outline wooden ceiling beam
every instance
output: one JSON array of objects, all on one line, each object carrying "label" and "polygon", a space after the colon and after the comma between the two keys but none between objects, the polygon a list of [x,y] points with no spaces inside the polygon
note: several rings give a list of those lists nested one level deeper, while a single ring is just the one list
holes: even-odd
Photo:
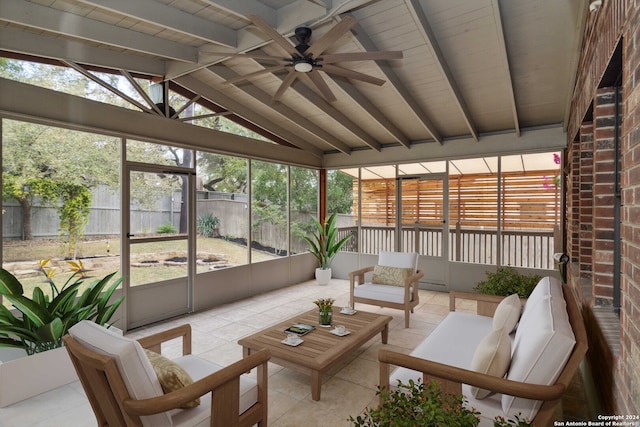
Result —
[{"label": "wooden ceiling beam", "polygon": [[454,98],[471,135],[475,141],[478,141],[478,132],[472,118],[461,92],[451,72],[425,14],[420,4],[419,0],[404,0],[416,24],[426,43],[426,47],[431,51],[435,63],[444,77],[444,82],[449,88]]},{"label": "wooden ceiling beam", "polygon": [[[443,140],[435,126],[427,116],[421,107],[403,83],[397,74],[390,65],[382,62],[375,62],[387,80],[387,84],[391,85],[418,121],[431,136],[436,141],[442,144]],[[361,47],[367,51],[378,51],[380,50],[370,38],[366,34],[361,25],[356,24],[352,31],[354,38]]]},{"label": "wooden ceiling beam", "polygon": [[[298,127],[300,131],[311,134],[309,139],[317,139],[343,153],[350,154],[351,150],[349,146],[340,141],[321,127],[315,124],[289,107],[279,102],[274,103],[272,100],[272,95],[265,92],[253,85],[248,84],[238,86],[238,88],[270,108],[290,122]],[[224,80],[238,76],[235,72],[227,67],[220,65],[216,65],[206,69]]]},{"label": "wooden ceiling beam", "polygon": [[515,131],[517,136],[520,136],[520,131],[519,118],[516,101],[511,72],[504,34],[504,29],[502,23],[499,1],[497,0],[491,0],[494,17],[495,22],[501,60],[504,70],[505,83],[508,88],[509,96],[513,117]]},{"label": "wooden ceiling beam", "polygon": [[244,104],[216,90],[210,86],[191,76],[184,76],[174,80],[174,82],[195,93],[200,94],[204,98],[211,101],[227,110],[232,112],[247,121],[265,129],[269,129],[270,132],[282,138],[289,143],[300,149],[308,152],[318,158],[322,158],[323,152],[303,138],[298,135],[275,124],[271,121],[261,116]]}]

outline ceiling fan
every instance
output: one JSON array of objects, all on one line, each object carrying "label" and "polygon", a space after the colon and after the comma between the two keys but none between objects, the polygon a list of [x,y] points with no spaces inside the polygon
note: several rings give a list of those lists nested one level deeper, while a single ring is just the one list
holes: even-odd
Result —
[{"label": "ceiling fan", "polygon": [[295,46],[258,16],[250,14],[246,17],[258,28],[271,38],[275,43],[286,51],[289,57],[281,57],[269,55],[249,54],[223,54],[227,56],[235,56],[276,62],[277,64],[252,73],[227,80],[228,85],[249,79],[258,75],[286,70],[288,73],[273,97],[274,102],[279,100],[283,94],[293,83],[298,78],[307,78],[313,83],[328,102],[335,102],[336,98],[318,71],[379,85],[385,84],[384,80],[339,66],[334,63],[351,61],[400,59],[403,55],[401,51],[382,51],[324,54],[322,53],[353,27],[356,23],[354,18],[347,16],[316,41],[309,45],[312,32],[310,27],[299,27],[295,29],[295,36],[298,42]]}]

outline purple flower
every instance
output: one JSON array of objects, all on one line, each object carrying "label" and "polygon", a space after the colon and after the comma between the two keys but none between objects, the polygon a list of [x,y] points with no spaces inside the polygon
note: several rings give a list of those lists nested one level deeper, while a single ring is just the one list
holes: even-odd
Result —
[{"label": "purple flower", "polygon": [[556,153],[553,154],[554,163],[559,165],[561,160],[559,155]]}]

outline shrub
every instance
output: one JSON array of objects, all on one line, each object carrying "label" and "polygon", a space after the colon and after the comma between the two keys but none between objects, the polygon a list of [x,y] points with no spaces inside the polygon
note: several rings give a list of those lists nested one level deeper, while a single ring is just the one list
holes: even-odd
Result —
[{"label": "shrub", "polygon": [[197,232],[201,235],[208,238],[217,236],[216,229],[219,227],[220,221],[219,217],[214,216],[210,213],[206,213],[198,217],[197,222]]},{"label": "shrub", "polygon": [[[378,387],[377,395],[381,396],[381,404],[376,408],[367,408],[364,413],[354,418],[350,415],[349,420],[353,427],[387,427],[391,426],[404,427],[473,427],[478,425],[480,421],[480,413],[473,408],[466,407],[467,402],[463,395],[443,392],[438,383],[433,381],[426,385],[421,382],[410,379],[407,385],[398,380],[398,385],[393,391],[389,392]],[[519,414],[512,419],[507,420],[501,416],[494,417],[493,427],[531,427],[533,424]]]},{"label": "shrub", "polygon": [[465,406],[465,400],[462,395],[443,392],[438,384],[434,381],[425,386],[420,380],[416,382],[410,378],[408,386],[398,381],[397,387],[391,392],[378,388],[377,394],[382,396],[382,404],[377,408],[367,408],[363,414],[349,420],[355,427],[374,426],[384,427],[389,426],[433,426],[466,427],[478,426],[479,421],[478,412]]},{"label": "shrub", "polygon": [[494,295],[507,296],[516,293],[522,298],[527,298],[541,278],[541,275],[530,275],[522,274],[512,267],[508,266],[498,267],[496,272],[486,271],[487,279],[478,283],[474,289],[480,293]]},{"label": "shrub", "polygon": [[172,224],[168,222],[168,223],[162,225],[157,228],[157,233],[160,234],[172,234],[177,233],[177,228]]}]

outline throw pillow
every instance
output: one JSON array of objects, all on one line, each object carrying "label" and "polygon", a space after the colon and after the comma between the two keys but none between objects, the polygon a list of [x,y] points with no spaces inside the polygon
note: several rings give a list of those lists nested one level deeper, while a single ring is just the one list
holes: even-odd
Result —
[{"label": "throw pillow", "polygon": [[[190,375],[180,366],[166,357],[152,351],[145,349],[146,354],[158,378],[164,393],[167,393],[178,390],[194,382]],[[180,407],[184,409],[193,408],[200,405],[200,397]]]},{"label": "throw pillow", "polygon": [[[471,370],[482,373],[502,378],[506,373],[510,365],[511,351],[511,342],[507,330],[503,328],[491,332],[480,342],[474,354],[470,367]],[[472,395],[478,399],[482,399],[490,395],[492,391],[473,386],[470,389]]]},{"label": "throw pillow", "polygon": [[393,285],[398,286],[404,286],[405,280],[415,273],[413,268],[405,268],[395,267],[376,265],[374,268],[373,274],[371,282],[375,284]]},{"label": "throw pillow", "polygon": [[493,318],[493,330],[505,328],[509,334],[513,331],[520,318],[522,310],[522,305],[518,294],[512,294],[502,300],[495,310]]}]

